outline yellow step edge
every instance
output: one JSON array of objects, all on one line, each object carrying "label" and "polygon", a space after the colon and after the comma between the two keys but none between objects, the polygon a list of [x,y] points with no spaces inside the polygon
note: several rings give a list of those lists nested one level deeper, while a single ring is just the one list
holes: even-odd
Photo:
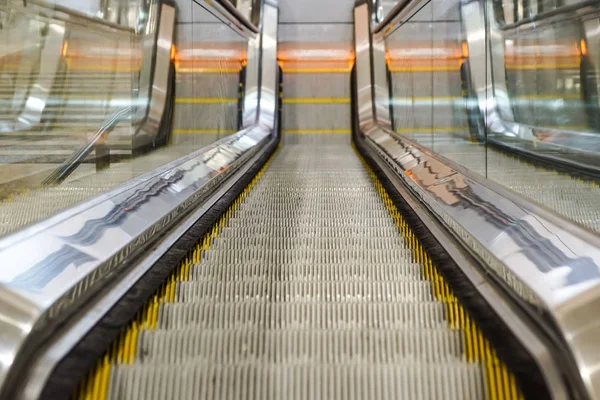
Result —
[{"label": "yellow step edge", "polygon": [[311,68],[282,68],[283,72],[293,74],[298,74],[307,73],[305,74],[314,73],[349,73],[352,69],[351,67],[335,68],[323,68],[313,67]]},{"label": "yellow step edge", "polygon": [[461,66],[407,66],[405,67],[393,67],[389,68],[390,72],[394,73],[403,72],[434,72],[455,71],[459,71]]},{"label": "yellow step edge", "polygon": [[570,69],[580,69],[580,63],[573,63],[543,64],[506,64],[506,69],[509,70],[518,70],[516,71],[523,70],[547,70]]},{"label": "yellow step edge", "polygon": [[225,74],[238,73],[241,71],[241,68],[211,68],[197,67],[187,68],[181,67],[183,68],[176,68],[177,73],[191,74],[214,73],[221,73]]}]

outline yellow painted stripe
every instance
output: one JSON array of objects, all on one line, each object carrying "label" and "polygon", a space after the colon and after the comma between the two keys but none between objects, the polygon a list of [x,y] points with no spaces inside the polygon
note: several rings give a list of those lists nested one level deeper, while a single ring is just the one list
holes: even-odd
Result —
[{"label": "yellow painted stripe", "polygon": [[562,63],[560,64],[507,64],[506,67],[507,70],[546,70],[567,69],[577,69],[580,67],[579,63]]},{"label": "yellow painted stripe", "polygon": [[347,73],[351,71],[351,67],[337,68],[319,68],[316,67],[312,68],[284,68],[282,69],[284,73],[291,73],[297,74],[308,73]]},{"label": "yellow painted stripe", "polygon": [[225,133],[229,134],[234,133],[237,131],[235,130],[225,130],[205,129],[173,129],[172,133],[177,134],[221,134]]},{"label": "yellow painted stripe", "polygon": [[400,128],[396,129],[396,133],[425,133],[434,132],[432,133],[439,132],[465,132],[469,129],[467,128],[445,127],[432,127],[428,128]]},{"label": "yellow painted stripe", "polygon": [[350,134],[352,130],[348,129],[290,129],[286,130],[282,130],[284,134]]},{"label": "yellow painted stripe", "polygon": [[179,68],[175,68],[178,73],[199,73],[197,74],[204,73],[238,73],[241,71],[241,67],[231,68],[220,68],[196,67],[188,68],[183,67]]},{"label": "yellow painted stripe", "polygon": [[176,103],[181,104],[212,104],[233,103],[237,103],[238,99],[236,98],[176,98]]},{"label": "yellow painted stripe", "polygon": [[284,104],[350,104],[350,98],[284,98],[283,101]]},{"label": "yellow painted stripe", "polygon": [[[120,97],[114,94],[97,95],[85,94],[86,95],[78,94],[67,94],[63,96],[50,96],[50,100],[59,100],[78,99],[101,100],[105,99],[108,100],[130,100],[131,97],[132,96],[126,93],[121,93],[124,95]],[[15,96],[11,95],[0,95],[0,99],[11,99]]]},{"label": "yellow painted stripe", "polygon": [[390,70],[392,73],[405,72],[431,72],[454,71],[459,71],[461,66],[457,66],[451,65],[453,66],[411,66],[391,67]]}]

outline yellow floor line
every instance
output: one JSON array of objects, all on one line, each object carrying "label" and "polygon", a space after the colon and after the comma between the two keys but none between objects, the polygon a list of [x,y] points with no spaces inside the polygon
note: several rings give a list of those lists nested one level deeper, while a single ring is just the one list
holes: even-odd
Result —
[{"label": "yellow floor line", "polygon": [[238,67],[234,68],[206,68],[202,67],[184,68],[176,68],[177,73],[182,73],[186,74],[191,73],[199,73],[197,74],[206,73],[239,73],[242,69]]},{"label": "yellow floor line", "polygon": [[549,70],[570,69],[580,69],[580,63],[564,63],[552,64],[553,63],[546,64],[539,64],[506,64],[506,69],[509,70],[518,70],[516,71],[523,70]]},{"label": "yellow floor line", "polygon": [[173,134],[191,134],[189,135],[198,134],[231,134],[237,132],[236,130],[228,130],[222,129],[224,130],[212,129],[173,129]]},{"label": "yellow floor line", "polygon": [[284,104],[350,104],[350,98],[284,98],[283,101]]},{"label": "yellow floor line", "polygon": [[393,73],[406,72],[433,72],[456,71],[460,71],[460,66],[405,66],[403,67],[391,67],[389,71]]},{"label": "yellow floor line", "polygon": [[348,129],[290,129],[286,130],[282,130],[284,134],[350,134],[352,130]]},{"label": "yellow floor line", "polygon": [[176,104],[214,104],[233,103],[237,103],[238,99],[236,98],[216,98],[199,97],[195,98],[176,98]]},{"label": "yellow floor line", "polygon": [[313,68],[284,68],[282,69],[284,73],[296,74],[309,73],[348,73],[351,71],[351,67],[337,68],[319,68],[315,67]]},{"label": "yellow floor line", "polygon": [[[49,99],[54,100],[84,99],[89,100],[102,100],[113,101],[126,100],[124,101],[132,100],[131,94],[127,93],[115,94],[96,95],[86,94],[69,94],[54,96],[49,96]],[[0,95],[0,98],[6,99],[10,99],[14,97],[13,95]]]}]

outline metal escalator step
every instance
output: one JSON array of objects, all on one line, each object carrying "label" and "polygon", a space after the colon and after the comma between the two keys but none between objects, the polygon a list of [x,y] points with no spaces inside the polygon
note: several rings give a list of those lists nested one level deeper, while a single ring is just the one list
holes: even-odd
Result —
[{"label": "metal escalator step", "polygon": [[321,237],[307,237],[303,238],[293,237],[268,237],[228,238],[222,237],[212,245],[212,250],[239,250],[257,248],[269,248],[275,250],[288,250],[307,249],[330,250],[349,250],[356,247],[368,247],[372,249],[393,249],[402,244],[402,240],[398,237],[376,237],[333,238]]},{"label": "metal escalator step", "polygon": [[431,301],[431,283],[427,281],[416,281],[412,280],[398,281],[374,281],[364,282],[332,281],[321,281],[315,282],[310,280],[289,282],[277,282],[277,274],[274,273],[273,278],[266,280],[251,280],[247,279],[235,281],[213,282],[183,282],[178,285],[177,301],[183,302],[200,301],[242,301],[246,299],[257,299],[262,298],[273,301],[288,301],[304,299],[308,300],[321,301],[371,302],[376,301]]},{"label": "metal escalator step", "polygon": [[400,263],[410,257],[411,253],[410,249],[395,249],[388,251],[375,250],[375,249],[354,248],[334,252],[322,249],[298,250],[253,249],[242,249],[235,251],[211,249],[205,252],[203,256],[205,261],[222,263],[259,262],[270,263],[274,265],[286,263],[316,263],[320,264],[329,263],[355,262],[372,263],[387,263],[396,262]]},{"label": "metal escalator step", "polygon": [[190,326],[197,330],[206,329],[227,328],[259,326],[266,329],[301,328],[327,329],[332,328],[351,328],[355,329],[366,328],[385,328],[389,329],[412,328],[429,328],[446,326],[444,305],[434,301],[413,302],[409,301],[402,302],[392,301],[362,303],[343,301],[336,302],[328,301],[291,301],[283,303],[274,303],[260,299],[246,299],[238,302],[166,303],[161,307],[157,325],[158,329],[181,329]]},{"label": "metal escalator step", "polygon": [[388,237],[393,236],[398,238],[398,231],[395,225],[390,224],[390,226],[384,227],[355,226],[335,227],[316,226],[308,227],[304,226],[298,227],[292,231],[286,227],[279,226],[275,227],[272,226],[267,229],[263,226],[251,226],[234,228],[227,226],[222,229],[219,236],[222,238],[269,237],[273,236],[281,238],[284,237],[295,237],[299,238],[312,237]]},{"label": "metal escalator step", "polygon": [[[296,210],[246,210],[240,209],[235,217],[243,219],[248,218],[298,218],[310,218],[308,219],[320,218],[329,219],[334,218],[339,215],[339,211],[332,209],[321,209],[317,207],[305,208],[300,207]],[[350,208],[346,210],[344,217],[349,218],[366,219],[377,218],[381,218],[383,210],[381,209],[370,210],[366,209],[356,209]]]},{"label": "metal escalator step", "polygon": [[480,399],[484,397],[484,390],[480,383],[481,371],[479,365],[458,361],[442,363],[420,362],[407,362],[396,364],[387,364],[358,362],[333,364],[321,364],[308,361],[282,364],[249,361],[230,365],[190,362],[180,365],[176,368],[172,365],[122,365],[114,367],[111,372],[111,386],[107,399],[185,400],[190,399],[314,399],[333,400],[337,399],[354,400],[369,398],[376,399],[394,399],[451,400]]},{"label": "metal escalator step", "polygon": [[[274,194],[272,197],[270,204],[271,207],[276,207],[281,210],[294,209],[300,206],[309,207],[315,207],[319,206],[325,209],[330,209],[338,207],[342,204],[347,207],[360,208],[364,206],[378,207],[381,205],[373,205],[373,201],[378,198],[374,196],[368,196],[368,192],[362,196],[360,194],[350,194],[341,198],[338,196],[323,196],[313,199],[300,198],[299,196],[283,196],[278,200]],[[240,209],[246,210],[247,209],[253,210],[257,208],[264,208],[264,205],[257,201],[252,202],[247,202],[240,206]]]},{"label": "metal escalator step", "polygon": [[225,329],[198,329],[194,326],[177,329],[142,331],[138,338],[136,363],[145,364],[173,364],[196,360],[206,363],[233,364],[250,361],[272,363],[282,363],[303,360],[310,360],[315,363],[344,363],[348,362],[381,363],[400,363],[404,361],[413,361],[440,362],[453,359],[460,359],[462,352],[462,341],[461,332],[448,329],[444,326],[433,328],[363,328],[359,329],[330,327],[325,329],[287,327],[266,329],[262,326],[243,326]]},{"label": "metal escalator step", "polygon": [[[365,279],[379,281],[394,281],[406,278],[414,278],[418,280],[423,280],[421,264],[407,262],[402,264],[388,263],[367,264],[361,263],[301,264],[278,264],[276,270],[281,281],[294,281],[298,279],[319,281],[323,280],[352,281]],[[226,264],[203,262],[201,268],[191,268],[189,277],[189,281],[212,280],[221,280],[225,281],[246,278],[263,278],[272,277],[274,270],[273,266],[265,263]]]},{"label": "metal escalator step", "polygon": [[261,226],[276,227],[274,228],[284,227],[288,228],[316,227],[367,227],[371,228],[386,227],[393,227],[395,223],[388,217],[382,217],[366,219],[346,218],[344,216],[334,219],[327,219],[307,218],[303,219],[277,218],[261,218],[257,217],[251,218],[231,218],[228,222],[228,226],[237,228],[240,227]]}]

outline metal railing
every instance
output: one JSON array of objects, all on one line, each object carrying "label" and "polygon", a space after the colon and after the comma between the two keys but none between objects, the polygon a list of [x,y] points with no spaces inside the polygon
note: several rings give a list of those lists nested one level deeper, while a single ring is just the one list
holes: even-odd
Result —
[{"label": "metal railing", "polygon": [[131,121],[133,116],[133,111],[132,107],[127,107],[116,111],[112,114],[82,147],[77,150],[44,180],[42,184],[45,186],[59,184],[65,180],[70,174],[76,170],[79,165],[85,161],[89,154],[97,148],[98,144],[103,143],[107,138],[111,131],[120,123],[124,121]]}]

